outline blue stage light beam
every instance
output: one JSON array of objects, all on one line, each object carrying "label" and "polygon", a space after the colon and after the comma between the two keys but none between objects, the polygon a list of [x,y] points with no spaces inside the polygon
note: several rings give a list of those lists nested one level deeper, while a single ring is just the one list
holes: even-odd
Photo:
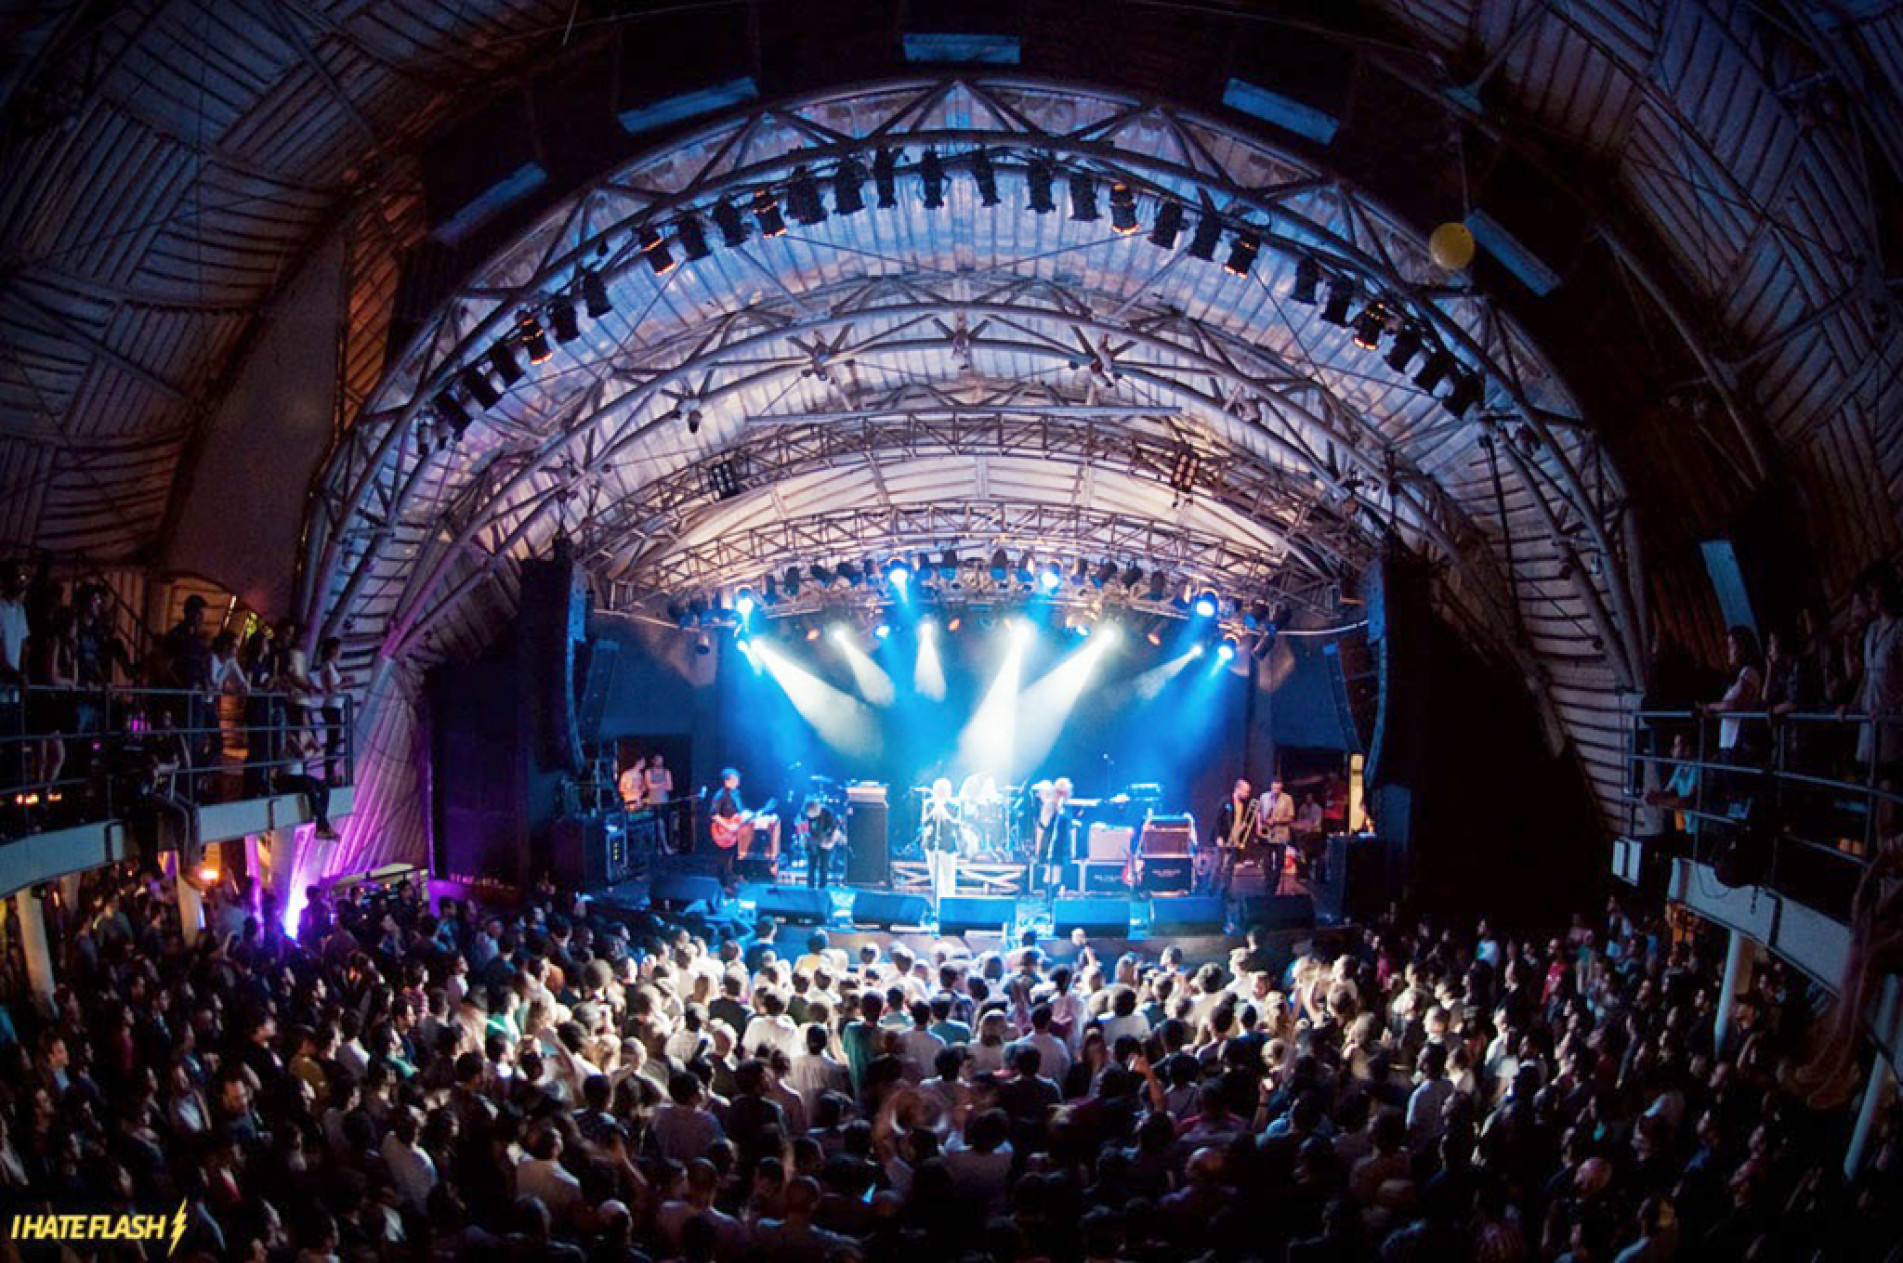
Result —
[{"label": "blue stage light beam", "polygon": [[862,701],[823,681],[787,656],[778,646],[768,642],[754,642],[751,656],[785,693],[797,712],[824,742],[844,755],[871,756],[880,749],[879,726],[872,711]]},{"label": "blue stage light beam", "polygon": [[1007,625],[1006,648],[998,670],[978,707],[960,735],[955,766],[1003,780],[1008,779],[1016,736],[1018,697],[1024,661],[1036,631],[1027,620],[1016,618]]},{"label": "blue stage light beam", "polygon": [[1018,718],[1013,772],[1038,766],[1053,751],[1079,699],[1122,637],[1117,626],[1108,623],[1060,663],[1024,690],[1017,703]]},{"label": "blue stage light beam", "polygon": [[896,689],[888,673],[882,668],[857,644],[849,631],[843,626],[835,626],[831,637],[845,658],[860,696],[867,702],[880,707],[890,706],[896,698]]},{"label": "blue stage light beam", "polygon": [[920,623],[918,630],[918,651],[914,674],[914,689],[921,696],[934,701],[942,701],[946,694],[946,681],[939,649],[939,629],[935,620],[928,618]]},{"label": "blue stage light beam", "polygon": [[1138,697],[1145,701],[1153,700],[1160,695],[1169,682],[1178,676],[1194,661],[1202,656],[1204,651],[1201,645],[1195,645],[1172,658],[1140,674],[1134,682],[1134,689]]}]

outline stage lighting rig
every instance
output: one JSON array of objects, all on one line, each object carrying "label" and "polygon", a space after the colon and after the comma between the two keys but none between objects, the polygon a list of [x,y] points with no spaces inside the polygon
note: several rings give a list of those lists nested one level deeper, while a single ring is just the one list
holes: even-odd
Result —
[{"label": "stage lighting rig", "polygon": [[566,344],[580,337],[576,308],[572,299],[564,295],[556,298],[551,304],[548,311],[550,326],[557,344]]},{"label": "stage lighting rig", "polygon": [[1071,172],[1068,178],[1071,210],[1070,219],[1076,222],[1096,222],[1100,217],[1096,196],[1095,178],[1087,171]]},{"label": "stage lighting rig", "polygon": [[1458,363],[1451,354],[1443,350],[1436,349],[1428,357],[1414,377],[1413,381],[1417,388],[1429,394],[1433,394],[1437,386],[1458,368]]},{"label": "stage lighting rig", "polygon": [[591,320],[599,320],[612,313],[614,309],[608,295],[605,282],[599,272],[590,268],[583,268],[580,273],[580,284],[586,312]]},{"label": "stage lighting rig", "polygon": [[1212,589],[1204,589],[1195,599],[1191,608],[1193,613],[1199,618],[1214,618],[1219,611],[1219,603],[1217,595]]},{"label": "stage lighting rig", "polygon": [[708,214],[721,235],[723,244],[727,248],[737,248],[745,243],[749,234],[741,211],[732,203],[724,198],[715,204]]},{"label": "stage lighting rig", "polygon": [[1398,372],[1406,372],[1415,356],[1420,352],[1422,345],[1422,337],[1418,328],[1411,323],[1404,326],[1396,336],[1384,359],[1389,367]]},{"label": "stage lighting rig", "polygon": [[1133,591],[1143,582],[1144,573],[1141,567],[1133,563],[1123,570],[1120,580],[1127,589]]},{"label": "stage lighting rig", "polygon": [[865,167],[856,157],[849,156],[841,161],[834,174],[833,181],[835,213],[845,217],[864,210],[863,186],[868,174]]},{"label": "stage lighting rig", "polygon": [[1356,318],[1354,323],[1353,341],[1356,346],[1369,350],[1378,348],[1381,338],[1387,327],[1388,315],[1386,307],[1378,300],[1369,303]]},{"label": "stage lighting rig", "polygon": [[775,238],[786,233],[786,225],[776,197],[770,189],[762,188],[755,191],[752,201],[753,214],[764,238]]},{"label": "stage lighting rig", "polygon": [[710,250],[703,225],[695,215],[687,214],[676,220],[675,229],[676,239],[688,261],[698,261],[708,257]]},{"label": "stage lighting rig", "polygon": [[1027,172],[1029,198],[1028,209],[1039,215],[1053,212],[1055,208],[1053,193],[1054,167],[1050,159],[1042,155],[1037,155],[1030,160]]},{"label": "stage lighting rig", "polygon": [[448,427],[453,436],[452,441],[460,438],[470,424],[471,416],[467,409],[457,397],[451,387],[445,387],[433,398],[433,406],[437,418]]},{"label": "stage lighting rig", "polygon": [[1119,180],[1113,183],[1109,197],[1113,230],[1121,235],[1134,235],[1140,229],[1135,192],[1127,183]]},{"label": "stage lighting rig", "polygon": [[974,181],[982,206],[993,207],[999,204],[1000,200],[997,189],[994,165],[987,149],[981,147],[974,151],[972,158],[972,166]]},{"label": "stage lighting rig", "polygon": [[1172,201],[1165,201],[1160,206],[1149,236],[1150,243],[1160,248],[1171,249],[1175,246],[1183,225],[1185,214],[1182,204]]},{"label": "stage lighting rig", "polygon": [[796,565],[788,565],[783,573],[781,583],[782,589],[788,598],[797,597],[801,586],[801,575],[800,568]]},{"label": "stage lighting rig", "polygon": [[812,226],[824,221],[827,213],[815,179],[804,165],[795,168],[789,186],[787,198],[787,210],[794,221],[804,226]]},{"label": "stage lighting rig", "polygon": [[529,361],[533,365],[539,365],[547,362],[552,356],[552,351],[546,332],[533,312],[523,312],[518,327],[518,333],[527,352]]},{"label": "stage lighting rig", "polygon": [[897,206],[897,178],[898,152],[890,148],[880,148],[875,154],[873,168],[877,205],[881,209],[891,209]]},{"label": "stage lighting rig", "polygon": [[1163,570],[1157,569],[1150,573],[1147,592],[1148,598],[1153,601],[1159,601],[1164,600],[1169,579]]},{"label": "stage lighting rig", "polygon": [[1225,636],[1218,647],[1216,655],[1218,662],[1226,664],[1235,658],[1238,650],[1238,642],[1234,636]]},{"label": "stage lighting rig", "polygon": [[496,342],[491,348],[488,354],[490,364],[505,388],[512,386],[520,380],[523,375],[523,371],[508,340],[504,339]]},{"label": "stage lighting rig", "polygon": [[490,408],[500,401],[501,395],[482,368],[472,364],[461,372],[461,380],[465,389],[476,404],[482,408]]},{"label": "stage lighting rig", "polygon": [[944,185],[945,175],[942,162],[934,149],[928,148],[921,159],[919,170],[922,184],[923,204],[926,209],[938,209],[944,206]]},{"label": "stage lighting rig", "polygon": [[674,268],[676,262],[661,232],[651,225],[642,229],[639,238],[640,250],[656,277],[664,275]]},{"label": "stage lighting rig", "polygon": [[1459,374],[1455,379],[1454,386],[1441,401],[1443,409],[1456,418],[1464,417],[1474,407],[1481,402],[1484,392],[1484,378],[1480,372],[1470,370]]},{"label": "stage lighting rig", "polygon": [[1219,216],[1212,211],[1205,210],[1192,237],[1188,252],[1193,258],[1206,262],[1212,261],[1223,232],[1223,225]]},{"label": "stage lighting rig", "polygon": [[1247,232],[1238,234],[1233,243],[1230,255],[1224,266],[1226,271],[1239,277],[1246,277],[1252,269],[1260,248],[1260,239],[1256,234]]},{"label": "stage lighting rig", "polygon": [[1297,259],[1294,280],[1290,295],[1291,301],[1305,305],[1314,305],[1317,300],[1317,292],[1321,277],[1321,269],[1319,263],[1311,256],[1304,254]]},{"label": "stage lighting rig", "polygon": [[1329,284],[1328,297],[1321,314],[1321,318],[1328,323],[1345,327],[1349,322],[1349,311],[1356,294],[1356,287],[1350,279],[1336,279]]}]

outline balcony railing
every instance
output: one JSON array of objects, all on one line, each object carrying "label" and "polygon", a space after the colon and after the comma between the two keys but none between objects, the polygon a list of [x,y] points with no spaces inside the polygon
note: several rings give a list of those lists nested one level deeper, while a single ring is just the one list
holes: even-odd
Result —
[{"label": "balcony railing", "polygon": [[337,787],[354,783],[353,705],[350,698],[313,699],[303,695],[264,691],[214,695],[188,690],[109,687],[78,689],[27,687],[20,703],[0,707],[0,839],[123,818],[151,805],[192,808],[292,792],[303,776]]},{"label": "balcony railing", "polygon": [[[1903,788],[1885,779],[1883,730],[1903,730],[1903,714],[1820,712],[1717,711],[1699,709],[1638,711],[1628,731],[1627,832],[1635,837],[1668,832],[1654,813],[1679,816],[1696,859],[1708,861],[1745,831],[1764,852],[1754,857],[1764,870],[1760,883],[1831,912],[1843,912],[1865,863],[1875,855],[1883,822],[1903,812]],[[1648,792],[1665,790],[1681,768],[1692,772],[1689,801],[1672,807],[1647,804]],[[1674,740],[1683,737],[1687,748],[1673,754]],[[1727,745],[1720,739],[1728,725],[1734,739]]]}]

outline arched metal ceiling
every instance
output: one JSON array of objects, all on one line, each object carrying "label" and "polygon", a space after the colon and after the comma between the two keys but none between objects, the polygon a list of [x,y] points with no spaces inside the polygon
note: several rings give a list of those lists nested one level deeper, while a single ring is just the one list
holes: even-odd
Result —
[{"label": "arched metal ceiling", "polygon": [[[1056,549],[1063,560],[1165,566],[1176,580],[1323,612],[1391,538],[1441,563],[1447,605],[1521,668],[1557,722],[1589,717],[1552,686],[1604,701],[1642,678],[1623,489],[1562,381],[1485,292],[1433,266],[1419,237],[1332,173],[1189,111],[1124,94],[1016,77],[945,76],[810,96],[731,116],[617,170],[558,206],[462,286],[397,361],[359,419],[321,488],[308,557],[313,619],[394,661],[423,662],[470,640],[469,601],[562,533],[627,602],[752,581],[785,566],[919,550]],[[1374,302],[1475,376],[1479,402],[1459,414],[1413,376],[1291,294],[1302,265],[1355,288],[1354,314]],[[492,348],[530,312],[552,327],[554,302],[581,300],[584,273],[600,279],[610,308],[510,385],[491,376]],[[827,216],[771,236],[750,216],[744,243],[720,244],[715,208],[768,202],[792,214],[788,183],[804,171],[824,177]],[[898,156],[892,203],[839,214],[833,174],[850,161],[872,171],[878,149]],[[657,269],[650,230],[679,255],[685,217],[711,237],[706,256]],[[1182,236],[1166,248],[1148,235],[1167,206],[1187,207]],[[1119,232],[1107,206],[1113,185],[1134,195],[1136,223]],[[1050,163],[1057,205],[1033,211],[1032,172]],[[1188,248],[1205,213],[1224,224],[1207,260]],[[1094,179],[1095,218],[1077,215],[1069,177]],[[463,385],[472,369],[504,393],[485,409]],[[946,169],[940,206],[926,198],[927,153]],[[710,465],[738,471],[724,495],[703,485]],[[981,151],[997,187],[988,203],[973,173]],[[1226,265],[1243,240],[1260,245],[1251,268]],[[445,420],[465,408],[475,418],[453,443]]]},{"label": "arched metal ceiling", "polygon": [[[1023,6],[1025,66],[1105,82],[1143,84],[1214,111],[1241,44],[1267,31],[1330,35],[1355,53],[1347,133],[1379,84],[1400,85],[1420,123],[1395,144],[1500,142],[1571,178],[1590,215],[1592,244],[1567,283],[1592,303],[1515,304],[1542,345],[1561,348],[1588,422],[1620,447],[1643,520],[1696,535],[1769,486],[1794,498],[1820,573],[1838,585],[1868,557],[1896,550],[1903,491],[1903,398],[1895,305],[1896,182],[1903,139],[1903,5],[1772,0],[1751,4],[1418,0],[1316,11],[1259,4],[1036,1]],[[442,124],[549,59],[640,24],[619,6],[479,0],[448,7],[417,0],[142,0],[125,4],[13,0],[0,5],[5,180],[0,182],[0,541],[98,558],[155,557],[197,434],[234,376],[261,318],[320,235],[341,230],[350,242],[351,317],[338,425],[347,426],[382,374],[401,254],[426,232],[415,153]],[[891,65],[904,3],[758,2],[728,9],[752,23],[754,71],[773,84],[814,83],[871,45]],[[1640,328],[1580,338],[1578,312],[1617,306],[1622,291],[1649,315]],[[1605,694],[1558,679],[1554,692],[1607,723]],[[1338,155],[1358,180],[1379,185],[1379,152]],[[1538,509],[1511,496],[1490,527]],[[1650,577],[1668,595],[1677,591],[1667,557]],[[1474,581],[1465,603],[1483,603],[1498,577]],[[1657,616],[1711,617],[1670,599]],[[1539,611],[1528,627],[1571,627],[1570,619]],[[1671,388],[1668,406],[1634,406]],[[1555,562],[1539,582],[1569,581]]]}]

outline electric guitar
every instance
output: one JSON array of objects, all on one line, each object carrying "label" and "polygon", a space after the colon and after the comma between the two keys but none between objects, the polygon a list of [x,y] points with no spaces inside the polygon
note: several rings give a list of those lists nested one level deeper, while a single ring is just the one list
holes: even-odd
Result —
[{"label": "electric guitar", "polygon": [[743,811],[731,817],[712,816],[710,820],[711,837],[715,845],[723,849],[732,849],[741,842],[743,834],[751,832],[753,823],[757,818],[771,814],[777,803],[777,798],[771,798],[759,809]]}]

